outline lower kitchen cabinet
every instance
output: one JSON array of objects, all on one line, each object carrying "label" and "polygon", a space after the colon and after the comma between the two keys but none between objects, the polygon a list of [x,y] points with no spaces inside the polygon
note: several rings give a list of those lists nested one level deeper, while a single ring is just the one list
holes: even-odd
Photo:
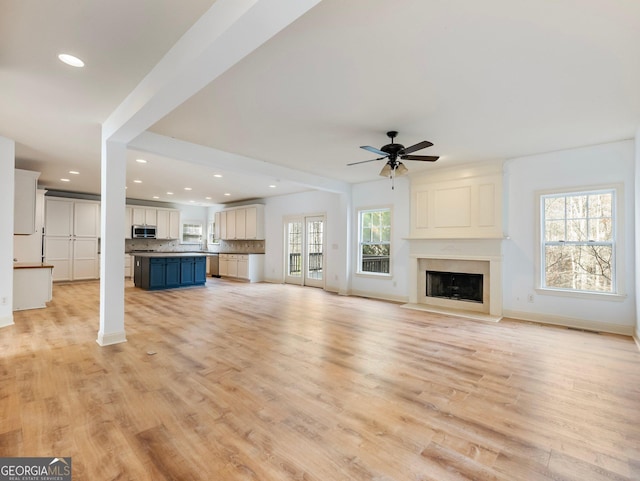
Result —
[{"label": "lower kitchen cabinet", "polygon": [[134,279],[134,283],[137,287],[152,290],[202,285],[206,283],[206,256],[200,256],[173,255],[163,256],[155,256],[135,256]]},{"label": "lower kitchen cabinet", "polygon": [[264,254],[219,254],[219,272],[221,277],[228,277],[246,280],[250,282],[259,282],[263,280],[264,260]]},{"label": "lower kitchen cabinet", "polygon": [[166,287],[177,287],[181,285],[181,260],[185,258],[166,258]]}]

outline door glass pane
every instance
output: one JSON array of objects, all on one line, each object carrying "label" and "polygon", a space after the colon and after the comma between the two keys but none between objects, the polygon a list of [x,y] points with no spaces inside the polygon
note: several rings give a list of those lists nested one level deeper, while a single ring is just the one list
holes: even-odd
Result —
[{"label": "door glass pane", "polygon": [[288,264],[287,268],[289,276],[296,277],[300,277],[302,274],[301,264],[302,265],[302,222],[290,222],[287,229],[288,257]]},{"label": "door glass pane", "polygon": [[323,276],[322,270],[323,266],[323,221],[321,220],[307,221],[307,251],[308,255],[307,264],[307,276],[309,279],[322,280]]}]

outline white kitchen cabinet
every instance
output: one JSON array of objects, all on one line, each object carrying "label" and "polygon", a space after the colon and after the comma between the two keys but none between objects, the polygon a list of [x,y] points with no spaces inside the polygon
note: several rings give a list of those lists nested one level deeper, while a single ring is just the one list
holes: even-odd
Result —
[{"label": "white kitchen cabinet", "polygon": [[226,235],[227,235],[226,239],[237,239],[236,232],[236,210],[230,210],[226,212]]},{"label": "white kitchen cabinet", "polygon": [[233,254],[232,254],[228,256],[228,260],[227,275],[230,277],[238,277],[238,256]]},{"label": "white kitchen cabinet", "polygon": [[16,262],[27,263],[38,263],[42,262],[42,235],[44,224],[44,200],[46,191],[43,189],[38,189],[36,195],[36,217],[35,232],[29,235],[13,235],[13,245],[14,247],[13,256]]},{"label": "white kitchen cabinet", "polygon": [[237,255],[237,277],[244,279],[249,279],[249,271],[248,267],[249,263],[249,255]]},{"label": "white kitchen cabinet", "polygon": [[239,209],[235,211],[235,239],[246,239],[246,209]]},{"label": "white kitchen cabinet", "polygon": [[132,233],[132,208],[127,206],[126,208],[125,206],[125,218],[124,222],[125,230],[125,239],[131,239]]},{"label": "white kitchen cabinet", "polygon": [[227,254],[219,254],[219,275],[222,277],[228,276],[229,255]]},{"label": "white kitchen cabinet", "polygon": [[180,213],[178,210],[170,209],[157,209],[157,230],[156,235],[157,239],[179,239],[180,217]]},{"label": "white kitchen cabinet", "polygon": [[37,183],[40,173],[26,170],[14,169],[14,234],[28,235],[33,234],[37,231],[36,224],[36,203]]},{"label": "white kitchen cabinet", "polygon": [[157,226],[157,209],[153,208],[144,207],[140,207],[134,206],[132,209],[132,225],[146,225]]},{"label": "white kitchen cabinet", "polygon": [[131,278],[132,276],[133,271],[132,266],[132,261],[133,257],[129,254],[125,254],[124,259],[124,272],[125,278]]},{"label": "white kitchen cabinet", "polygon": [[226,211],[222,211],[217,214],[219,214],[219,218],[217,222],[219,226],[219,237],[217,238],[224,240],[228,239],[227,232],[227,213]]},{"label": "white kitchen cabinet", "polygon": [[246,226],[244,239],[253,240],[264,239],[265,235],[264,218],[264,206],[258,204],[245,207],[245,218]]},{"label": "white kitchen cabinet", "polygon": [[157,211],[157,222],[156,239],[169,239],[169,210],[159,209]]},{"label": "white kitchen cabinet", "polygon": [[[221,212],[215,212],[214,215],[214,238],[216,241],[220,239],[221,239]],[[226,217],[225,220],[226,222]]]},{"label": "white kitchen cabinet", "polygon": [[99,277],[99,258],[98,251],[100,228],[100,206],[98,202],[69,199],[55,198],[50,197],[45,199],[45,261],[53,266],[53,281],[95,279]]},{"label": "white kitchen cabinet", "polygon": [[253,240],[264,239],[264,206],[257,204],[244,207],[230,209],[216,213],[216,225],[219,225],[219,238],[225,240]]},{"label": "white kitchen cabinet", "polygon": [[73,229],[73,234],[77,237],[95,238],[100,237],[100,204],[95,202],[74,202]]},{"label": "white kitchen cabinet", "polygon": [[259,282],[263,280],[264,258],[264,254],[219,254],[219,275],[223,277],[229,277],[246,280],[250,282]]}]

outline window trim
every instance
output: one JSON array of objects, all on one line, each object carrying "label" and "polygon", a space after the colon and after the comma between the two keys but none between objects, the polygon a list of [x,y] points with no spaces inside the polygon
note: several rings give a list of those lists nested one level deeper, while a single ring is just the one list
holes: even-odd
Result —
[{"label": "window trim", "polygon": [[[537,221],[535,235],[535,290],[538,294],[587,299],[620,301],[626,298],[624,268],[625,262],[624,199],[624,184],[614,184],[594,185],[539,191],[535,192]],[[614,290],[610,292],[582,291],[562,288],[548,287],[544,285],[544,257],[543,252],[545,243],[541,237],[544,233],[543,196],[569,196],[584,193],[593,193],[599,191],[612,191],[614,207],[613,218],[613,240],[614,264],[612,268],[612,282]]]},{"label": "window trim", "polygon": [[[393,216],[393,207],[389,205],[382,205],[384,206],[362,207],[356,209],[356,247],[357,251],[356,260],[356,269],[354,273],[356,276],[363,277],[367,277],[381,279],[391,279],[393,276],[393,252],[392,247],[394,243],[393,240],[394,225]],[[389,273],[381,273],[365,271],[362,270],[362,252],[361,247],[362,243],[361,234],[362,236],[361,218],[362,213],[380,211],[385,210],[389,211],[391,222],[390,221],[389,260]]]}]

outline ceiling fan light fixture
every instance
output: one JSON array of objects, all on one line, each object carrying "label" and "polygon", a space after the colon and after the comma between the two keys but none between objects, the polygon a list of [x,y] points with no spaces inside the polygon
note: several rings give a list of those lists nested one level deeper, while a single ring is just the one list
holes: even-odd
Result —
[{"label": "ceiling fan light fixture", "polygon": [[398,164],[395,170],[395,176],[400,176],[405,175],[408,173],[408,169],[402,162],[398,162]]},{"label": "ceiling fan light fixture", "polygon": [[393,171],[392,170],[391,166],[387,163],[386,163],[380,172],[379,175],[383,177],[391,177]]}]

